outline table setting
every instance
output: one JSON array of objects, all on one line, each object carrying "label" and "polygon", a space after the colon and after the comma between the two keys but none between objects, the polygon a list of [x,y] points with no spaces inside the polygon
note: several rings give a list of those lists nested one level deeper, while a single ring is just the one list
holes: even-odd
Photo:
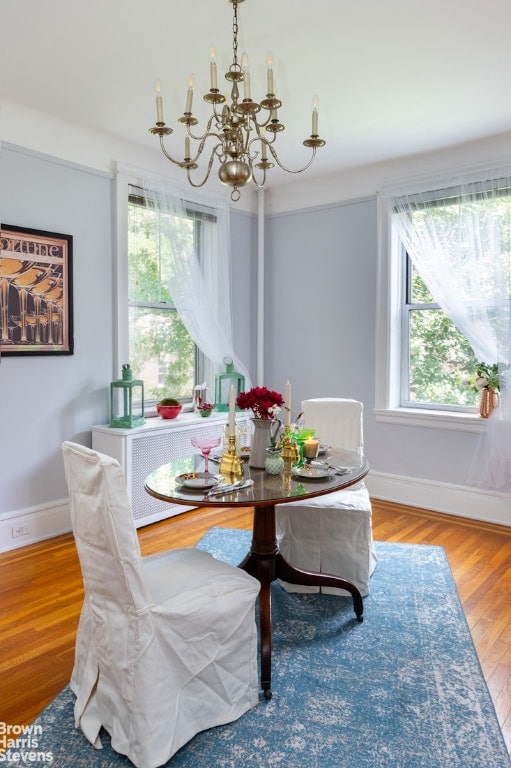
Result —
[{"label": "table setting", "polygon": [[[196,441],[192,446],[196,451],[186,457],[164,464],[151,472],[145,482],[145,490],[156,498],[177,504],[213,507],[251,506],[254,510],[252,538],[249,551],[238,566],[261,581],[259,607],[261,671],[261,686],[266,699],[271,699],[271,583],[278,579],[296,584],[346,590],[352,596],[355,615],[358,622],[363,620],[363,604],[360,592],[354,583],[335,575],[304,570],[290,563],[280,551],[276,535],[276,507],[290,502],[309,499],[350,487],[364,478],[370,468],[366,459],[357,452],[331,448],[321,443],[320,437],[302,424],[293,425],[290,418],[291,386],[286,384],[286,401],[281,395],[265,388],[255,388],[236,397],[232,386],[229,395],[229,413],[224,440]],[[235,418],[236,404],[240,408],[252,407],[255,422],[268,422],[269,427],[254,431],[251,445],[242,452]],[[266,435],[262,462],[255,454],[254,437],[257,433]],[[280,461],[271,470],[268,460],[278,454]],[[283,406],[286,410],[283,426],[277,416]]]}]

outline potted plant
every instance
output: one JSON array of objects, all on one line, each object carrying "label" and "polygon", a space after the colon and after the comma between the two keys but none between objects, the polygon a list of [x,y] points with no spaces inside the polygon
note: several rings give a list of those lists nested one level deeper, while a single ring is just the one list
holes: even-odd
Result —
[{"label": "potted plant", "polygon": [[254,431],[249,462],[250,466],[257,468],[264,468],[266,456],[266,449],[271,446],[272,439],[276,439],[276,435],[281,426],[277,416],[284,404],[284,400],[281,394],[265,387],[255,387],[246,392],[240,393],[236,400],[236,405],[243,410],[251,409],[254,416],[252,420],[254,427]]},{"label": "potted plant", "polygon": [[498,407],[499,401],[500,380],[499,373],[499,364],[488,364],[484,362],[477,363],[475,374],[465,379],[465,383],[475,392],[481,392],[481,397],[479,411],[481,418],[488,418],[494,409]]},{"label": "potted plant", "polygon": [[208,402],[204,402],[197,406],[197,409],[199,413],[202,417],[209,417],[214,409],[214,405],[213,404]]},{"label": "potted plant", "polygon": [[173,419],[177,417],[180,413],[182,409],[182,405],[177,399],[173,398],[164,398],[156,406],[158,414],[165,419]]}]

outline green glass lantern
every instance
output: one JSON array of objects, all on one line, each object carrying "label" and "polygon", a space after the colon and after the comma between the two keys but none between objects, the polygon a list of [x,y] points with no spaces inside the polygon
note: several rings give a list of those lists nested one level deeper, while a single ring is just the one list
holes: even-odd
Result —
[{"label": "green glass lantern", "polygon": [[226,366],[225,372],[215,375],[215,409],[218,411],[229,411],[229,395],[231,385],[233,385],[236,398],[245,388],[245,379],[244,375],[234,370],[234,365],[231,358],[225,357],[223,361]]},{"label": "green glass lantern", "polygon": [[139,426],[145,423],[144,412],[144,381],[133,379],[132,369],[129,364],[123,364],[122,369],[122,378],[111,382],[110,387],[110,422],[108,426],[118,428],[131,428]]}]

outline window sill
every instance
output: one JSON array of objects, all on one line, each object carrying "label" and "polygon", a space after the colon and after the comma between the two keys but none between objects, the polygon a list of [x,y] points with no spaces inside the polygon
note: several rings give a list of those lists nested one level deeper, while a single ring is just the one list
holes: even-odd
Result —
[{"label": "window sill", "polygon": [[477,413],[453,412],[420,409],[390,408],[388,409],[377,409],[373,411],[376,421],[407,426],[470,432],[481,432],[484,426],[484,420],[479,417]]}]

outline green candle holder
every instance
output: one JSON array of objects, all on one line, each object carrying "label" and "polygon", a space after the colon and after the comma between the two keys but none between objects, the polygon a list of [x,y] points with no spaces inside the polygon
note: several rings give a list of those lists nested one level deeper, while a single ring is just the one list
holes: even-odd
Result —
[{"label": "green candle holder", "polygon": [[297,463],[294,466],[298,468],[303,466],[305,463],[303,452],[304,442],[315,435],[315,430],[303,428],[294,434],[293,437],[298,446],[299,451],[299,455]]}]

